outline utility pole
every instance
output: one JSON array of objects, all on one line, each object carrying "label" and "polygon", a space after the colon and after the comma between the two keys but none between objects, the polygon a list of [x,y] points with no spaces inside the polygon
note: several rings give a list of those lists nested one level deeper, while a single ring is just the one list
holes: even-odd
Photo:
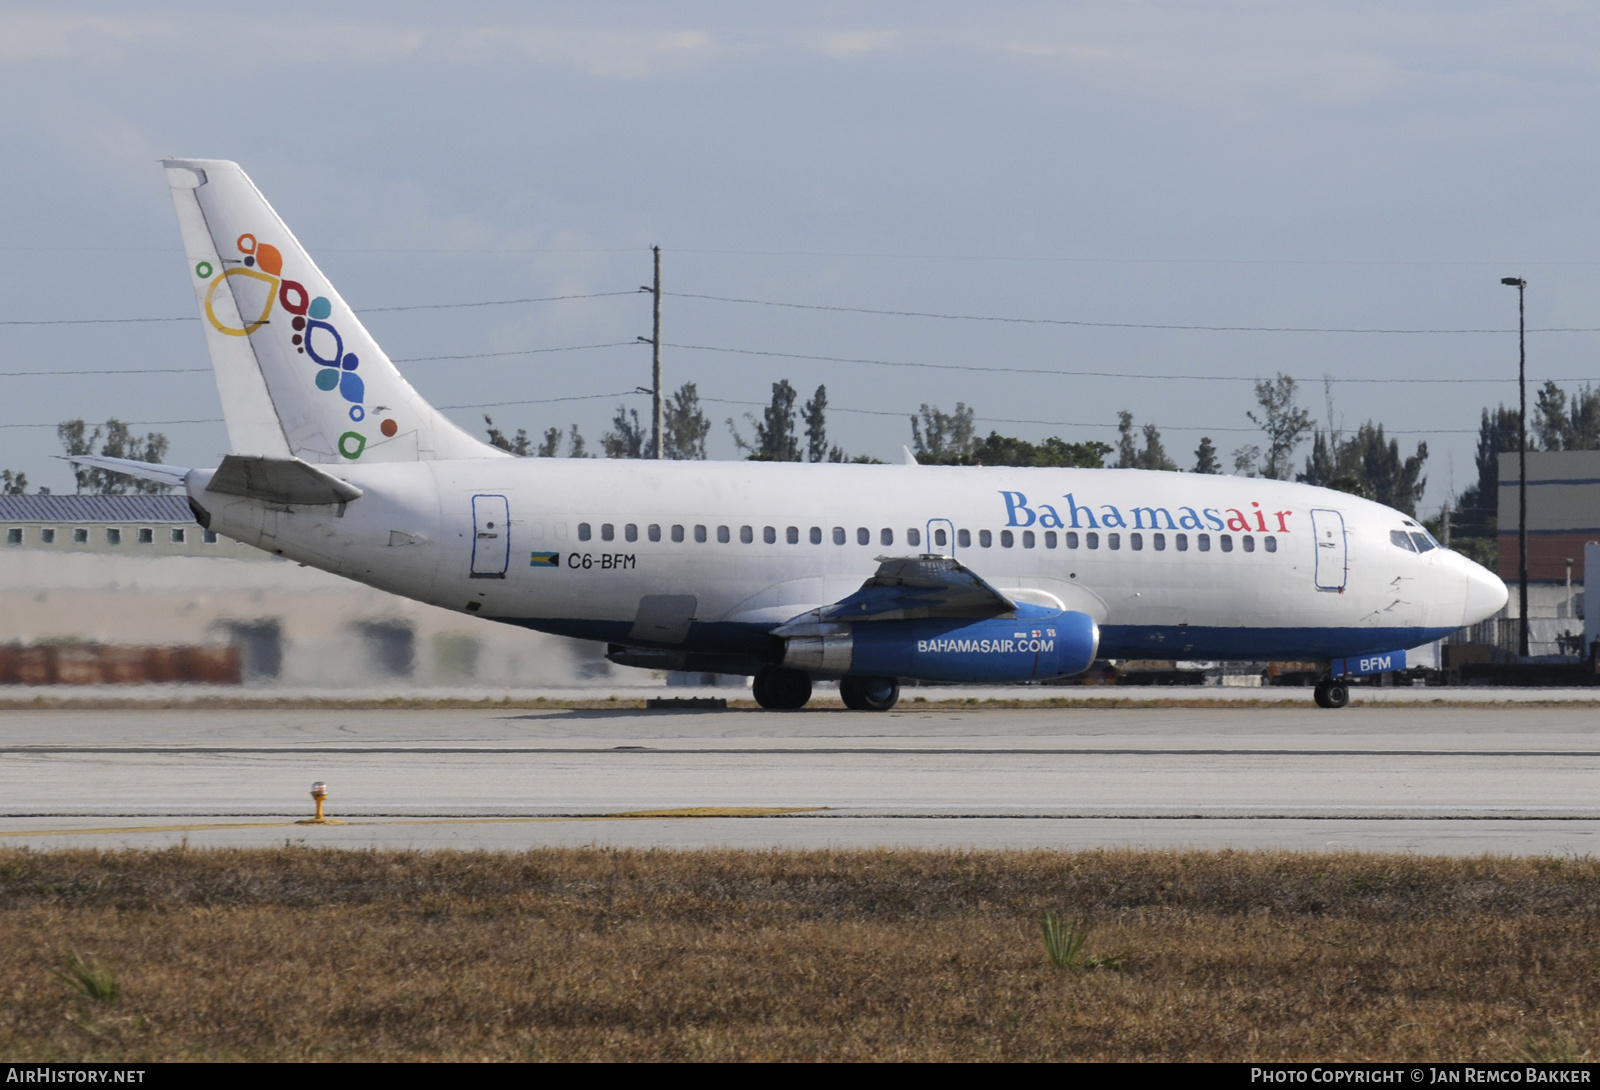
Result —
[{"label": "utility pole", "polygon": [[1519,532],[1519,657],[1529,657],[1527,520],[1527,454],[1525,354],[1525,314],[1524,301],[1526,282],[1524,278],[1506,277],[1500,282],[1504,285],[1517,287],[1519,303]]},{"label": "utility pole", "polygon": [[662,459],[664,438],[663,395],[660,354],[661,340],[661,247],[652,245],[654,264],[653,286],[641,286],[640,292],[650,292],[653,297],[653,332],[650,338],[638,337],[638,341],[652,344],[652,386],[649,391],[652,395],[652,427],[649,457],[658,460]]}]

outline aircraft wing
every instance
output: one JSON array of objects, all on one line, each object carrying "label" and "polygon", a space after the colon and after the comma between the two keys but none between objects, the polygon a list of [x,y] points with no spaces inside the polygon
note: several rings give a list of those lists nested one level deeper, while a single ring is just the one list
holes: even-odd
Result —
[{"label": "aircraft wing", "polygon": [[64,458],[72,463],[182,488],[190,470],[182,467],[97,455],[72,455]]},{"label": "aircraft wing", "polygon": [[776,631],[781,635],[790,626],[829,623],[928,619],[932,618],[981,619],[1014,615],[1017,604],[951,557],[879,557],[879,570],[854,593],[838,602],[801,614]]}]

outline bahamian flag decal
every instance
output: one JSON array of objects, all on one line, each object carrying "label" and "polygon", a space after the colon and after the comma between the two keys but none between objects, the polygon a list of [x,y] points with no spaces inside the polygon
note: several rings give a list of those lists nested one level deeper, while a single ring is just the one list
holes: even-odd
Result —
[{"label": "bahamian flag decal", "polygon": [[530,567],[559,567],[559,553],[553,552],[531,552]]}]

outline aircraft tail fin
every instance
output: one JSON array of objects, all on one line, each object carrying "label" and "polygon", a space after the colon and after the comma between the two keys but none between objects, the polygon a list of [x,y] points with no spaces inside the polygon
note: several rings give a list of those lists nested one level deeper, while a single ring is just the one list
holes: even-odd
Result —
[{"label": "aircraft tail fin", "polygon": [[505,456],[472,437],[427,403],[401,375],[237,163],[217,160],[168,160],[164,162],[234,453],[274,458],[297,458],[309,463],[384,462]]}]

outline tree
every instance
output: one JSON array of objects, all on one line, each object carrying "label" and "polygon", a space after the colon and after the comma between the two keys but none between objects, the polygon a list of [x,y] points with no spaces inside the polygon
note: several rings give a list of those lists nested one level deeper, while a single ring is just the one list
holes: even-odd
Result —
[{"label": "tree", "polygon": [[911,417],[914,455],[920,464],[970,464],[962,460],[969,458],[974,448],[974,410],[959,401],[953,413],[947,414],[924,403],[920,407],[919,414]]},{"label": "tree", "polygon": [[27,481],[25,473],[19,472],[14,473],[10,469],[0,470],[0,494],[13,495],[25,494],[27,490]]},{"label": "tree", "polygon": [[1482,413],[1475,461],[1478,474],[1478,481],[1462,493],[1457,503],[1457,514],[1453,521],[1453,537],[1479,537],[1494,538],[1497,533],[1499,478],[1499,454],[1516,452],[1519,448],[1519,422],[1517,410],[1502,405],[1493,410],[1485,408]]},{"label": "tree", "polygon": [[738,449],[747,452],[748,460],[765,461],[801,461],[801,453],[795,433],[795,413],[794,404],[798,392],[784,379],[773,384],[771,402],[764,410],[760,421],[746,413],[746,419],[754,428],[754,442],[744,440],[730,417],[728,424]]},{"label": "tree", "polygon": [[1313,452],[1307,460],[1305,472],[1298,475],[1299,481],[1367,498],[1413,515],[1425,489],[1426,479],[1420,474],[1428,455],[1427,443],[1419,443],[1413,456],[1402,458],[1397,440],[1386,439],[1382,425],[1368,421],[1348,438],[1330,437],[1318,430],[1313,437]]},{"label": "tree", "polygon": [[1153,424],[1145,424],[1141,430],[1144,443],[1142,451],[1134,439],[1133,414],[1125,410],[1118,413],[1118,427],[1119,435],[1117,468],[1135,468],[1157,470],[1175,471],[1178,467],[1166,456],[1158,428]]},{"label": "tree", "polygon": [[988,437],[975,444],[965,464],[991,466],[1103,468],[1104,456],[1112,451],[1112,447],[1102,442],[1068,443],[1058,437],[1050,437],[1037,444],[991,431]]},{"label": "tree", "polygon": [[704,460],[706,456],[706,441],[711,424],[700,408],[696,384],[686,383],[668,398],[663,408],[664,431],[663,442],[663,454],[665,458],[677,460]]},{"label": "tree", "polygon": [[[168,440],[162,433],[148,433],[142,438],[134,435],[124,423],[113,418],[104,423],[104,431],[97,425],[91,433],[82,419],[62,422],[56,429],[68,456],[93,454],[96,442],[101,443],[99,455],[159,464],[168,449]],[[171,487],[163,483],[143,480],[96,468],[74,467],[77,491],[101,494],[165,494]]]},{"label": "tree", "polygon": [[1540,450],[1551,451],[1600,449],[1600,391],[1592,386],[1581,387],[1569,397],[1552,381],[1547,380],[1537,393],[1531,438]]},{"label": "tree", "polygon": [[642,457],[646,436],[641,425],[638,412],[619,405],[611,430],[603,435],[602,444],[606,458],[625,458],[636,459]]},{"label": "tree", "polygon": [[1210,438],[1203,436],[1195,453],[1196,462],[1193,473],[1213,475],[1220,474],[1221,469],[1216,450]]},{"label": "tree", "polygon": [[813,397],[804,404],[802,415],[805,428],[808,461],[814,463],[825,461],[841,461],[843,452],[835,447],[840,456],[835,458],[829,458],[830,452],[827,441],[825,414],[827,403],[827,395],[825,385],[819,385]]},{"label": "tree", "polygon": [[546,458],[558,456],[564,436],[563,430],[558,427],[551,427],[545,431],[543,439],[536,452],[538,457]]},{"label": "tree", "polygon": [[[1274,380],[1258,380],[1254,387],[1261,415],[1249,410],[1246,416],[1266,433],[1267,443],[1264,462],[1260,466],[1260,476],[1287,481],[1293,473],[1292,460],[1294,452],[1312,426],[1309,412],[1296,404],[1297,387],[1294,378],[1280,372]],[[1252,468],[1260,456],[1259,452],[1249,462]],[[1236,465],[1238,456],[1251,448],[1247,447],[1236,453]]]},{"label": "tree", "polygon": [[495,426],[490,416],[485,413],[484,418],[490,445],[519,457],[528,457],[532,451],[530,442],[525,429],[518,429],[514,440],[508,439],[501,429]]},{"label": "tree", "polygon": [[585,458],[590,456],[586,453],[584,438],[580,434],[578,425],[574,423],[571,426],[568,458]]}]

